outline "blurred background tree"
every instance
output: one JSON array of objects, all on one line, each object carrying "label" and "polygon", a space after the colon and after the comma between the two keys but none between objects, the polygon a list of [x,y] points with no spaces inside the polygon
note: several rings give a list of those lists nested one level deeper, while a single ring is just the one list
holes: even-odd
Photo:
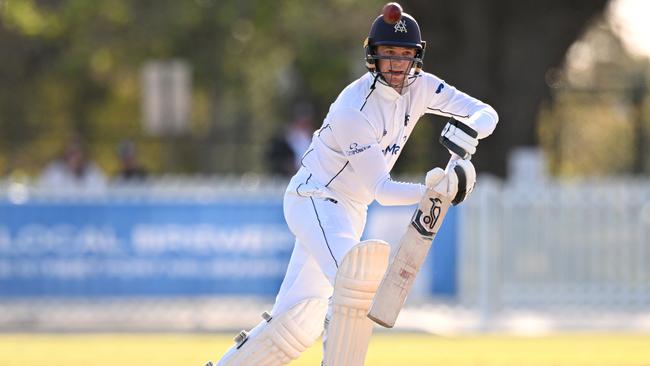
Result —
[{"label": "blurred background tree", "polygon": [[[138,144],[140,158],[153,174],[236,174],[266,171],[264,156],[268,140],[287,123],[297,102],[312,102],[317,120],[323,119],[331,102],[345,85],[365,72],[361,45],[374,15],[379,13],[384,1],[327,0],[318,2],[243,0],[234,1],[112,0],[0,0],[0,51],[3,63],[0,73],[0,175],[21,171],[33,176],[60,151],[64,139],[77,131],[87,140],[92,157],[110,174],[117,170],[116,150],[120,140],[127,138]],[[596,172],[587,166],[595,155],[580,150],[580,146],[602,146],[600,163],[617,164],[617,171],[647,171],[647,161],[637,159],[633,147],[641,148],[640,140],[627,147],[616,146],[616,141],[636,139],[630,116],[616,112],[615,105],[628,106],[631,99],[621,100],[620,93],[631,96],[628,86],[617,87],[621,92],[608,103],[584,102],[583,98],[610,98],[582,90],[570,80],[580,67],[580,48],[592,44],[584,29],[600,29],[608,0],[491,1],[471,0],[460,2],[409,0],[401,4],[420,21],[424,39],[428,41],[425,69],[495,106],[502,119],[496,133],[483,143],[475,159],[478,169],[505,176],[507,155],[515,146],[541,146],[550,153],[553,171],[562,175]],[[186,133],[154,137],[143,131],[141,106],[141,70],[149,60],[184,60],[191,66],[192,78],[190,123]],[[434,163],[443,164],[447,155],[436,142],[443,120],[421,124],[396,168],[398,173],[422,173]],[[645,63],[619,64],[622,69],[648,70]],[[586,89],[601,88],[602,79],[594,80]],[[611,64],[591,69],[609,73]],[[636,100],[642,100],[643,89],[639,85]],[[580,135],[582,139],[570,139],[568,133]],[[609,137],[608,143],[591,133]],[[566,159],[580,153],[584,158]],[[570,140],[573,146],[558,143]]]},{"label": "blurred background tree", "polygon": [[[153,172],[188,173],[238,173],[263,170],[264,145],[272,132],[289,119],[292,104],[299,99],[313,101],[321,116],[327,109],[328,103],[352,75],[350,60],[361,57],[360,44],[370,12],[378,5],[355,1],[331,1],[314,4],[292,1],[147,1],[89,1],[81,0],[53,1],[10,0],[1,2],[0,46],[4,65],[0,73],[0,155],[0,171],[5,173],[20,169],[32,175],[58,153],[65,138],[76,130],[88,140],[93,157],[108,171],[116,170],[115,149],[121,139],[128,138],[138,143],[141,157]],[[154,59],[182,59],[188,61],[193,71],[192,110],[190,128],[186,134],[163,138],[147,136],[141,126],[140,95],[140,73],[145,62]]]},{"label": "blurred background tree", "polygon": [[[457,1],[433,1],[418,0],[408,2],[408,9],[419,18],[423,29],[423,36],[428,42],[425,69],[432,71],[456,86],[494,106],[500,117],[500,124],[494,134],[480,144],[480,149],[473,160],[478,169],[502,176],[506,175],[507,155],[513,148],[521,146],[536,146],[538,142],[536,131],[537,115],[540,103],[548,97],[549,89],[544,79],[547,70],[561,65],[567,50],[591,23],[593,19],[603,15],[608,0],[486,1],[477,0]],[[448,157],[437,145],[433,145],[434,151],[428,154],[435,156],[436,165],[443,165]],[[440,127],[438,127],[427,144],[421,144],[420,149],[430,146]],[[415,154],[407,145],[405,153]],[[418,170],[423,171],[426,165],[419,165]]]},{"label": "blurred background tree", "polygon": [[616,23],[602,19],[594,24],[568,51],[564,64],[559,68],[551,70],[546,74],[551,93],[540,110],[538,126],[541,146],[548,155],[551,173],[562,176],[600,176],[628,174],[640,175],[650,173],[650,151],[646,146],[649,141],[650,119],[647,89],[650,67],[649,59],[631,55],[620,37],[614,30]]}]

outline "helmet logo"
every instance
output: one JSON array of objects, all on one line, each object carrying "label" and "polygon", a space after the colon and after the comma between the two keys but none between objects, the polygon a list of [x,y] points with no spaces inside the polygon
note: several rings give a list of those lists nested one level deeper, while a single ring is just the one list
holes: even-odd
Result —
[{"label": "helmet logo", "polygon": [[406,24],[404,20],[399,20],[395,25],[394,28],[396,34],[398,32],[407,33],[407,31]]}]

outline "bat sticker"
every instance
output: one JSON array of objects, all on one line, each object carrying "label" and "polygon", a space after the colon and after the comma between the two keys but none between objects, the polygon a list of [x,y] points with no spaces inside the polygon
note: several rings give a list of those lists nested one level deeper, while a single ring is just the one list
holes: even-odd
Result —
[{"label": "bat sticker", "polygon": [[423,211],[418,208],[414,214],[411,223],[416,230],[423,236],[434,238],[433,237],[436,233],[433,229],[439,218],[441,212],[441,208],[442,202],[439,198],[429,198],[432,204],[428,215],[423,215]]}]

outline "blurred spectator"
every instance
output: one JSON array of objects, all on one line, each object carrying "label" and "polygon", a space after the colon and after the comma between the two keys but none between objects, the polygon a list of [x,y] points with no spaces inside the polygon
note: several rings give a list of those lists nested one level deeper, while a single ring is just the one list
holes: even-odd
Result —
[{"label": "blurred spectator", "polygon": [[39,180],[39,185],[48,188],[55,188],[61,190],[73,190],[94,191],[103,190],[106,186],[106,177],[99,167],[87,158],[84,144],[80,136],[74,136],[67,141],[61,158],[50,163],[43,172]]},{"label": "blurred spectator", "polygon": [[281,135],[277,135],[271,140],[267,154],[269,169],[272,174],[288,176],[292,175],[298,170],[302,156],[310,145],[313,131],[313,110],[311,106],[307,104],[299,104],[294,111],[293,119]]},{"label": "blurred spectator", "polygon": [[136,145],[131,140],[123,140],[118,147],[118,155],[120,162],[120,170],[117,178],[121,181],[134,181],[146,179],[148,174],[145,168],[138,161]]}]

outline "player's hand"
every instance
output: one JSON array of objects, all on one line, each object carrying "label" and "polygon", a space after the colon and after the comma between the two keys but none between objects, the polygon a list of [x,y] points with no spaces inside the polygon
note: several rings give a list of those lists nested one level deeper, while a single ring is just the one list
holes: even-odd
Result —
[{"label": "player's hand", "polygon": [[456,196],[458,189],[458,178],[456,174],[449,174],[444,170],[440,168],[434,168],[426,174],[425,184],[428,189],[432,189],[438,193],[446,196],[452,199]]},{"label": "player's hand", "polygon": [[425,180],[425,183],[426,187],[430,189],[434,189],[445,177],[445,171],[442,169],[437,167],[427,172]]},{"label": "player's hand", "polygon": [[456,205],[467,199],[473,190],[476,182],[476,172],[474,167],[470,160],[457,159],[450,162],[447,168],[447,173],[450,177],[450,183],[453,175],[455,177],[456,185],[456,191],[451,204]]},{"label": "player's hand", "polygon": [[464,159],[467,159],[476,152],[476,148],[479,142],[477,138],[479,133],[467,125],[452,118],[445,126],[441,134],[439,141],[444,146],[453,154],[457,155]]},{"label": "player's hand", "polygon": [[471,161],[460,159],[451,159],[446,170],[439,168],[434,168],[427,173],[425,181],[426,187],[448,197],[452,200],[452,204],[456,205],[466,200],[473,190],[476,182],[476,171]]}]

